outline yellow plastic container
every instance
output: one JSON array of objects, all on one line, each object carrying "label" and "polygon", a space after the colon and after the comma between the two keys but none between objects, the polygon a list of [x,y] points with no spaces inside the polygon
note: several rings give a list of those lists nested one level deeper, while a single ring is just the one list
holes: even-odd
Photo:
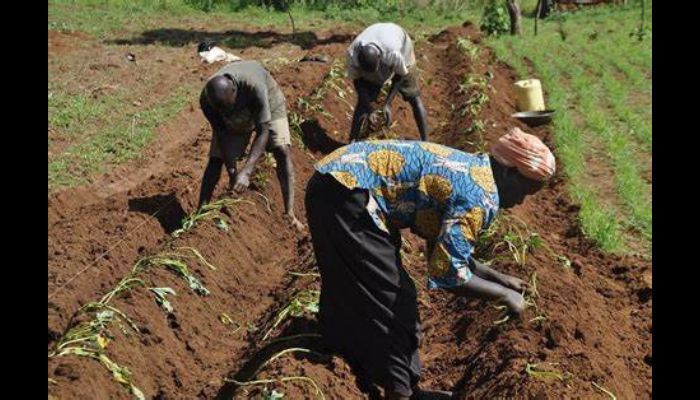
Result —
[{"label": "yellow plastic container", "polygon": [[541,111],[545,110],[545,106],[541,84],[538,79],[528,79],[515,82],[515,86],[517,98],[517,107],[519,111]]}]

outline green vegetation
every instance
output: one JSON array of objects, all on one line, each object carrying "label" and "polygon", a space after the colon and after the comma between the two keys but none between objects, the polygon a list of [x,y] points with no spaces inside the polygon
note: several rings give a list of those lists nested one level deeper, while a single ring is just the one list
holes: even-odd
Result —
[{"label": "green vegetation", "polygon": [[307,290],[299,293],[282,309],[279,311],[275,320],[262,339],[264,342],[276,328],[288,317],[297,317],[308,314],[317,314],[319,309],[320,292],[316,290]]},{"label": "green vegetation", "polygon": [[[86,357],[96,360],[112,373],[113,379],[128,389],[135,398],[141,400],[145,398],[142,392],[133,382],[133,376],[130,370],[114,361],[106,354],[107,345],[116,339],[110,328],[114,322],[119,323],[120,330],[127,336],[134,334],[139,337],[142,333],[138,326],[128,315],[112,303],[122,295],[134,292],[139,288],[145,288],[148,293],[152,293],[158,306],[168,313],[172,313],[175,309],[166,296],[177,294],[171,287],[147,287],[145,280],[148,272],[154,268],[161,267],[173,272],[187,284],[189,288],[199,296],[207,296],[211,293],[202,283],[200,279],[189,271],[190,259],[216,272],[216,267],[207,261],[197,249],[188,246],[174,247],[172,239],[165,245],[165,250],[155,255],[143,257],[136,262],[131,271],[110,290],[98,300],[87,303],[76,312],[67,331],[57,341],[48,353],[48,359],[69,356]],[[229,316],[228,321],[232,322]]]},{"label": "green vegetation", "polygon": [[57,94],[55,102],[49,101],[49,127],[65,127],[68,135],[82,139],[70,145],[55,156],[49,157],[48,172],[49,189],[76,185],[88,182],[90,177],[105,170],[107,166],[121,163],[139,156],[143,148],[154,137],[154,129],[178,113],[194,95],[194,85],[188,85],[179,89],[161,103],[144,110],[127,111],[119,104],[121,100],[118,95],[103,101],[87,98],[83,95]]},{"label": "green vegetation", "polygon": [[[504,36],[487,40],[500,58],[514,67],[521,78],[535,77],[540,78],[547,93],[548,107],[558,111],[554,119],[556,153],[563,165],[563,171],[569,180],[568,188],[573,198],[581,207],[579,215],[584,232],[607,251],[649,252],[652,235],[651,202],[651,184],[646,177],[651,165],[651,35],[646,35],[642,41],[632,34],[639,25],[639,5],[633,4],[626,7],[608,6],[572,13],[555,14],[540,22],[539,34],[535,37],[527,33],[520,37]],[[597,163],[599,169],[612,171],[610,177],[598,178],[592,174],[591,162]],[[601,184],[606,178],[612,182],[612,195],[602,192]],[[647,14],[646,26],[651,27],[651,15]]]}]

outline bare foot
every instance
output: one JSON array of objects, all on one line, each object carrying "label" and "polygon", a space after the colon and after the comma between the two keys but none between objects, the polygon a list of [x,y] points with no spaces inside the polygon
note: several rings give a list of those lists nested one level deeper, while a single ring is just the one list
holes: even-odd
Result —
[{"label": "bare foot", "polygon": [[287,221],[293,227],[299,232],[303,232],[305,230],[305,226],[293,215],[285,214],[285,218]]}]

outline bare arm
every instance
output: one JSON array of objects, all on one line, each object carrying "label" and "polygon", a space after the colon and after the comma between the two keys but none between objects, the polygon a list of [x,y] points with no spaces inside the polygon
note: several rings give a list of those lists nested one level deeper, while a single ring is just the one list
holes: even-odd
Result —
[{"label": "bare arm", "polygon": [[246,189],[248,187],[250,176],[258,161],[264,152],[269,138],[269,123],[256,124],[256,134],[250,154],[244,166],[236,178],[234,186],[234,190],[239,191]]},{"label": "bare arm", "polygon": [[404,77],[400,76],[396,73],[392,79],[392,84],[391,86],[385,102],[385,107],[390,109],[393,100],[398,92],[401,83]]},{"label": "bare arm", "polygon": [[197,208],[199,209],[210,201],[217,182],[220,178],[223,162],[220,158],[210,157],[203,176],[202,179],[200,192],[198,206]]},{"label": "bare arm", "polygon": [[235,166],[231,151],[231,141],[220,118],[214,111],[204,98],[200,98],[200,106],[205,116],[209,122],[213,130],[213,134],[218,142],[221,153],[224,158],[210,157],[204,172],[202,179],[199,199],[198,208],[209,202],[221,174],[221,168],[225,163],[230,181],[232,183],[236,173]]},{"label": "bare arm", "polygon": [[361,79],[354,79],[353,83],[357,96],[357,103],[354,111],[350,135],[350,142],[353,142],[357,140],[364,122],[371,111],[370,100],[366,88],[360,80]]},{"label": "bare arm", "polygon": [[390,126],[392,121],[391,110],[391,105],[402,83],[403,77],[395,74],[392,80],[392,84],[389,92],[386,98],[385,104],[383,110],[382,110],[385,116],[385,122],[386,126]]},{"label": "bare arm", "polygon": [[457,295],[468,297],[473,297],[490,300],[503,301],[508,307],[511,312],[519,316],[524,309],[524,298],[520,293],[494,282],[482,278],[477,275],[473,275],[465,284],[454,288],[446,289],[450,292]]},{"label": "bare arm", "polygon": [[294,174],[292,162],[289,149],[289,146],[275,148],[274,153],[273,152],[277,166],[277,174],[281,187],[284,200],[285,210],[285,214],[292,216],[294,216]]},{"label": "bare arm", "polygon": [[296,218],[294,210],[295,191],[294,182],[294,172],[291,154],[290,153],[290,146],[286,145],[281,147],[276,147],[273,152],[277,166],[277,175],[282,191],[285,209],[285,217],[297,231],[302,231],[304,228],[303,224]]}]

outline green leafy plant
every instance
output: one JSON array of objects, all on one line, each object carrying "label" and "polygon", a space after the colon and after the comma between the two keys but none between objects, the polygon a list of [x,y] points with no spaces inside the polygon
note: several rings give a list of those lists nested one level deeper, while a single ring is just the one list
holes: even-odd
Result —
[{"label": "green leafy plant", "polygon": [[258,190],[262,190],[264,191],[267,187],[269,178],[268,174],[264,171],[260,170],[262,171],[257,171],[253,176],[251,180],[251,182],[255,187]]},{"label": "green leafy plant", "polygon": [[506,246],[512,257],[517,264],[525,267],[527,255],[533,251],[544,246],[544,242],[538,234],[530,231],[526,223],[521,220],[510,216],[508,224],[502,225],[505,230],[501,241],[495,244],[492,251],[494,252],[502,246]]},{"label": "green leafy plant", "polygon": [[320,292],[316,290],[306,290],[297,294],[277,315],[275,320],[262,339],[264,342],[274,330],[288,317],[298,317],[307,314],[316,314],[319,310],[319,300]]},{"label": "green leafy plant", "polygon": [[[316,382],[311,378],[303,376],[293,376],[289,377],[286,377],[271,379],[253,380],[244,382],[233,379],[224,378],[225,381],[234,383],[238,386],[250,386],[268,384],[280,382],[282,383],[290,381],[304,381],[312,384],[316,391],[319,398],[325,400],[325,396]],[[267,365],[286,354],[291,353],[299,352],[315,354],[322,357],[324,355],[305,348],[292,347],[283,350],[275,354],[261,364],[258,368],[251,376],[254,377]]]},{"label": "green leafy plant", "polygon": [[166,312],[171,313],[173,312],[173,307],[167,299],[166,295],[176,295],[176,292],[172,288],[168,287],[153,287],[148,290],[153,292],[156,300],[156,303],[163,308]]},{"label": "green leafy plant", "polygon": [[480,48],[473,42],[467,38],[457,38],[457,45],[470,59],[473,62],[477,61],[480,53]]},{"label": "green leafy plant", "polygon": [[[202,295],[209,294],[208,290],[202,286],[198,279],[189,272],[183,259],[193,258],[212,269],[217,270],[197,250],[191,247],[180,247],[172,251],[163,252],[157,255],[143,258],[136,262],[130,273],[120,281],[117,285],[98,300],[86,304],[77,311],[76,316],[88,314],[90,318],[74,325],[60,338],[48,353],[49,358],[71,355],[90,358],[98,361],[111,372],[115,380],[129,389],[133,396],[138,399],[144,399],[143,393],[132,383],[132,375],[128,368],[115,362],[105,354],[105,348],[114,337],[109,328],[114,321],[122,321],[138,335],[141,333],[137,325],[126,314],[110,303],[119,295],[140,286],[145,286],[145,282],[137,275],[154,266],[163,266],[174,271],[186,280],[192,289]],[[175,291],[168,287],[151,287],[147,289],[154,294],[157,302],[166,312],[172,312],[172,307],[166,296],[170,294],[175,295]],[[130,334],[128,329],[119,323],[120,330],[127,336]],[[183,250],[192,254],[184,254]]]},{"label": "green leafy plant", "polygon": [[501,1],[490,0],[486,5],[482,16],[481,27],[482,31],[489,35],[498,36],[502,34],[510,32],[510,23],[507,11]]},{"label": "green leafy plant", "polygon": [[[547,370],[542,368],[540,364],[534,363],[526,363],[525,371],[529,377],[536,379],[545,380],[553,379],[564,380],[568,377],[571,375],[567,373],[562,373],[558,371],[550,369]],[[548,363],[550,366],[557,365],[557,363]]]},{"label": "green leafy plant", "polygon": [[265,388],[262,395],[263,400],[279,400],[284,398],[284,394],[273,389],[272,391],[268,391],[267,388]]},{"label": "green leafy plant", "polygon": [[204,287],[200,280],[190,272],[185,262],[179,259],[174,258],[170,258],[165,255],[157,255],[155,256],[143,258],[138,264],[139,268],[143,269],[153,267],[163,267],[172,271],[185,280],[190,288],[198,294],[204,296],[211,294],[208,289]]},{"label": "green leafy plant", "polygon": [[528,286],[527,290],[523,293],[525,300],[526,307],[530,307],[534,308],[535,317],[531,318],[528,322],[536,325],[537,326],[541,326],[548,318],[547,316],[537,304],[536,300],[539,296],[538,288],[537,283],[537,276],[536,272],[533,272],[530,278],[529,286]]},{"label": "green leafy plant", "polygon": [[96,360],[112,373],[113,378],[118,382],[129,389],[133,396],[140,400],[145,399],[142,392],[132,383],[132,375],[128,368],[121,366],[109,358],[104,352],[112,336],[107,329],[115,317],[115,312],[111,310],[104,310],[95,313],[94,319],[89,320],[81,323],[68,330],[64,336],[58,341],[54,348],[48,355],[49,358],[60,357],[68,355],[74,355],[80,357],[88,357]]},{"label": "green leafy plant", "polygon": [[176,238],[180,237],[184,233],[189,231],[200,221],[210,219],[214,220],[217,227],[223,230],[228,230],[228,226],[224,219],[224,215],[221,210],[225,209],[234,210],[237,205],[243,203],[254,205],[252,202],[244,199],[232,199],[226,198],[207,204],[203,206],[193,214],[185,218],[182,223],[182,227],[172,232],[172,236]]},{"label": "green leafy plant", "polygon": [[469,127],[468,126],[465,130],[465,134],[480,133],[484,132],[485,128],[485,124],[483,120],[477,119],[473,120]]},{"label": "green leafy plant", "polygon": [[595,382],[591,382],[594,387],[609,396],[611,400],[616,400],[616,397],[612,392],[605,388]]}]

